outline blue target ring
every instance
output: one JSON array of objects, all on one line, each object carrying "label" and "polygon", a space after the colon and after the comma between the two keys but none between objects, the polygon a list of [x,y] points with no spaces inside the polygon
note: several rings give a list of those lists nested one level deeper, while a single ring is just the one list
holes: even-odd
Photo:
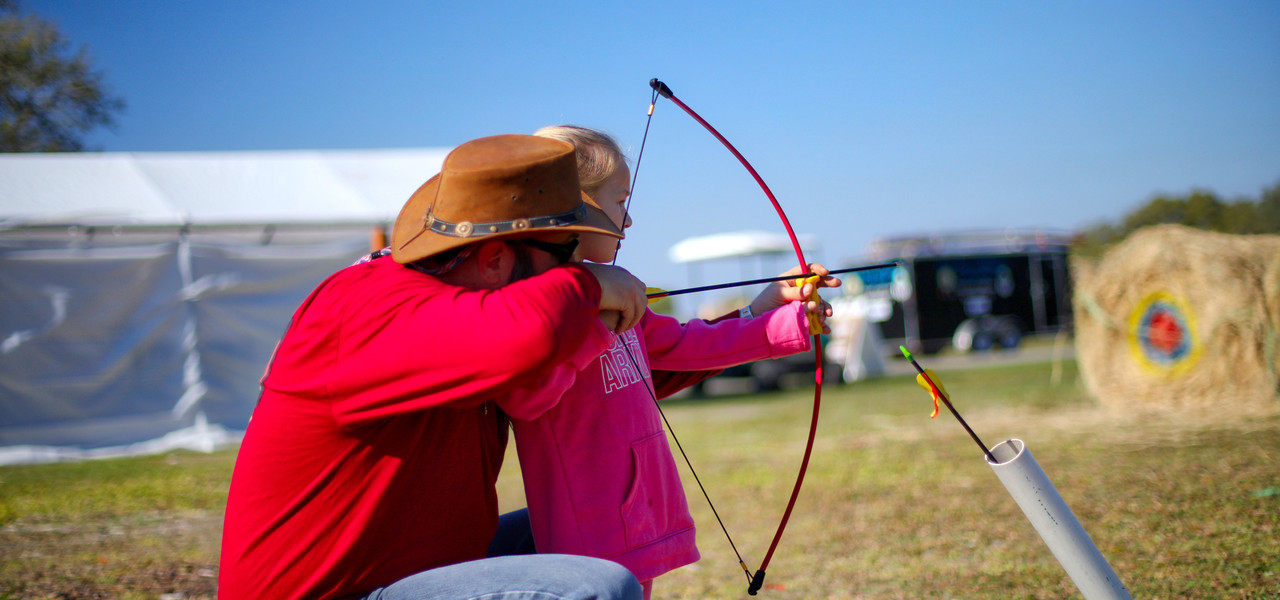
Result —
[{"label": "blue target ring", "polygon": [[1186,304],[1168,293],[1159,292],[1147,296],[1131,314],[1130,327],[1132,345],[1139,359],[1147,366],[1164,371],[1189,367],[1199,354],[1194,331],[1194,319]]}]

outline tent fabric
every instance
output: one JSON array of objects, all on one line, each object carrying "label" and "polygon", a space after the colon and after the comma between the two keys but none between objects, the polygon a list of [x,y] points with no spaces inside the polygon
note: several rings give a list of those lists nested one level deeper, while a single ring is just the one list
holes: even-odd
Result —
[{"label": "tent fabric", "polygon": [[415,188],[437,171],[445,150],[408,151],[243,153],[177,153],[170,155],[0,155],[0,464],[111,456],[185,448],[207,450],[236,441],[247,424],[259,393],[259,380],[296,307],[318,283],[369,251],[371,227],[386,227]]}]

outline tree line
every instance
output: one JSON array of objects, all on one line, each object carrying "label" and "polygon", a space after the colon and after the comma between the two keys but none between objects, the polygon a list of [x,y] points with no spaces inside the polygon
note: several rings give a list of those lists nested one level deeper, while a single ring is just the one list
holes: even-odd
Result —
[{"label": "tree line", "polygon": [[1143,227],[1160,224],[1179,224],[1200,229],[1231,234],[1280,234],[1280,182],[1263,190],[1258,199],[1244,198],[1228,201],[1208,190],[1194,190],[1184,195],[1157,195],[1116,222],[1099,224],[1088,228],[1078,234],[1074,246],[1075,251],[1088,255],[1097,254],[1107,247],[1122,240],[1132,232]]}]

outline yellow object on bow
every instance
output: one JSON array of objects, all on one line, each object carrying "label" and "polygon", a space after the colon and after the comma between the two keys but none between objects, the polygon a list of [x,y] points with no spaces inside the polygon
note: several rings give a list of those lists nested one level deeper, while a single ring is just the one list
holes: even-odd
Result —
[{"label": "yellow object on bow", "polygon": [[[821,303],[821,299],[818,293],[818,283],[821,277],[817,275],[812,275],[807,277],[798,278],[793,281],[795,287],[803,287],[804,284],[809,283],[813,284],[813,290],[808,299],[809,300]],[[810,313],[806,313],[808,318],[810,335],[819,335],[823,333],[823,326],[817,315]]]}]

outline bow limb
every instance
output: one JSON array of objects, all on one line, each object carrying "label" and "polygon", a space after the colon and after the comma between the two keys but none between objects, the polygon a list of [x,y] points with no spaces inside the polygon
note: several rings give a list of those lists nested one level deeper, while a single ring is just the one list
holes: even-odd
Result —
[{"label": "bow limb", "polygon": [[[820,328],[814,333],[812,342],[815,354],[815,389],[811,421],[806,446],[798,473],[788,503],[768,549],[748,588],[749,595],[756,595],[763,584],[765,573],[795,506],[812,453],[820,409],[823,374],[823,350]],[[655,78],[650,81],[651,88],[659,95],[671,101],[699,123],[728,149],[754,178],[774,207],[790,239],[802,272],[807,272],[809,267],[800,244],[787,216],[771,190],[757,172],[735,147],[713,127],[683,102],[662,82]]]}]

